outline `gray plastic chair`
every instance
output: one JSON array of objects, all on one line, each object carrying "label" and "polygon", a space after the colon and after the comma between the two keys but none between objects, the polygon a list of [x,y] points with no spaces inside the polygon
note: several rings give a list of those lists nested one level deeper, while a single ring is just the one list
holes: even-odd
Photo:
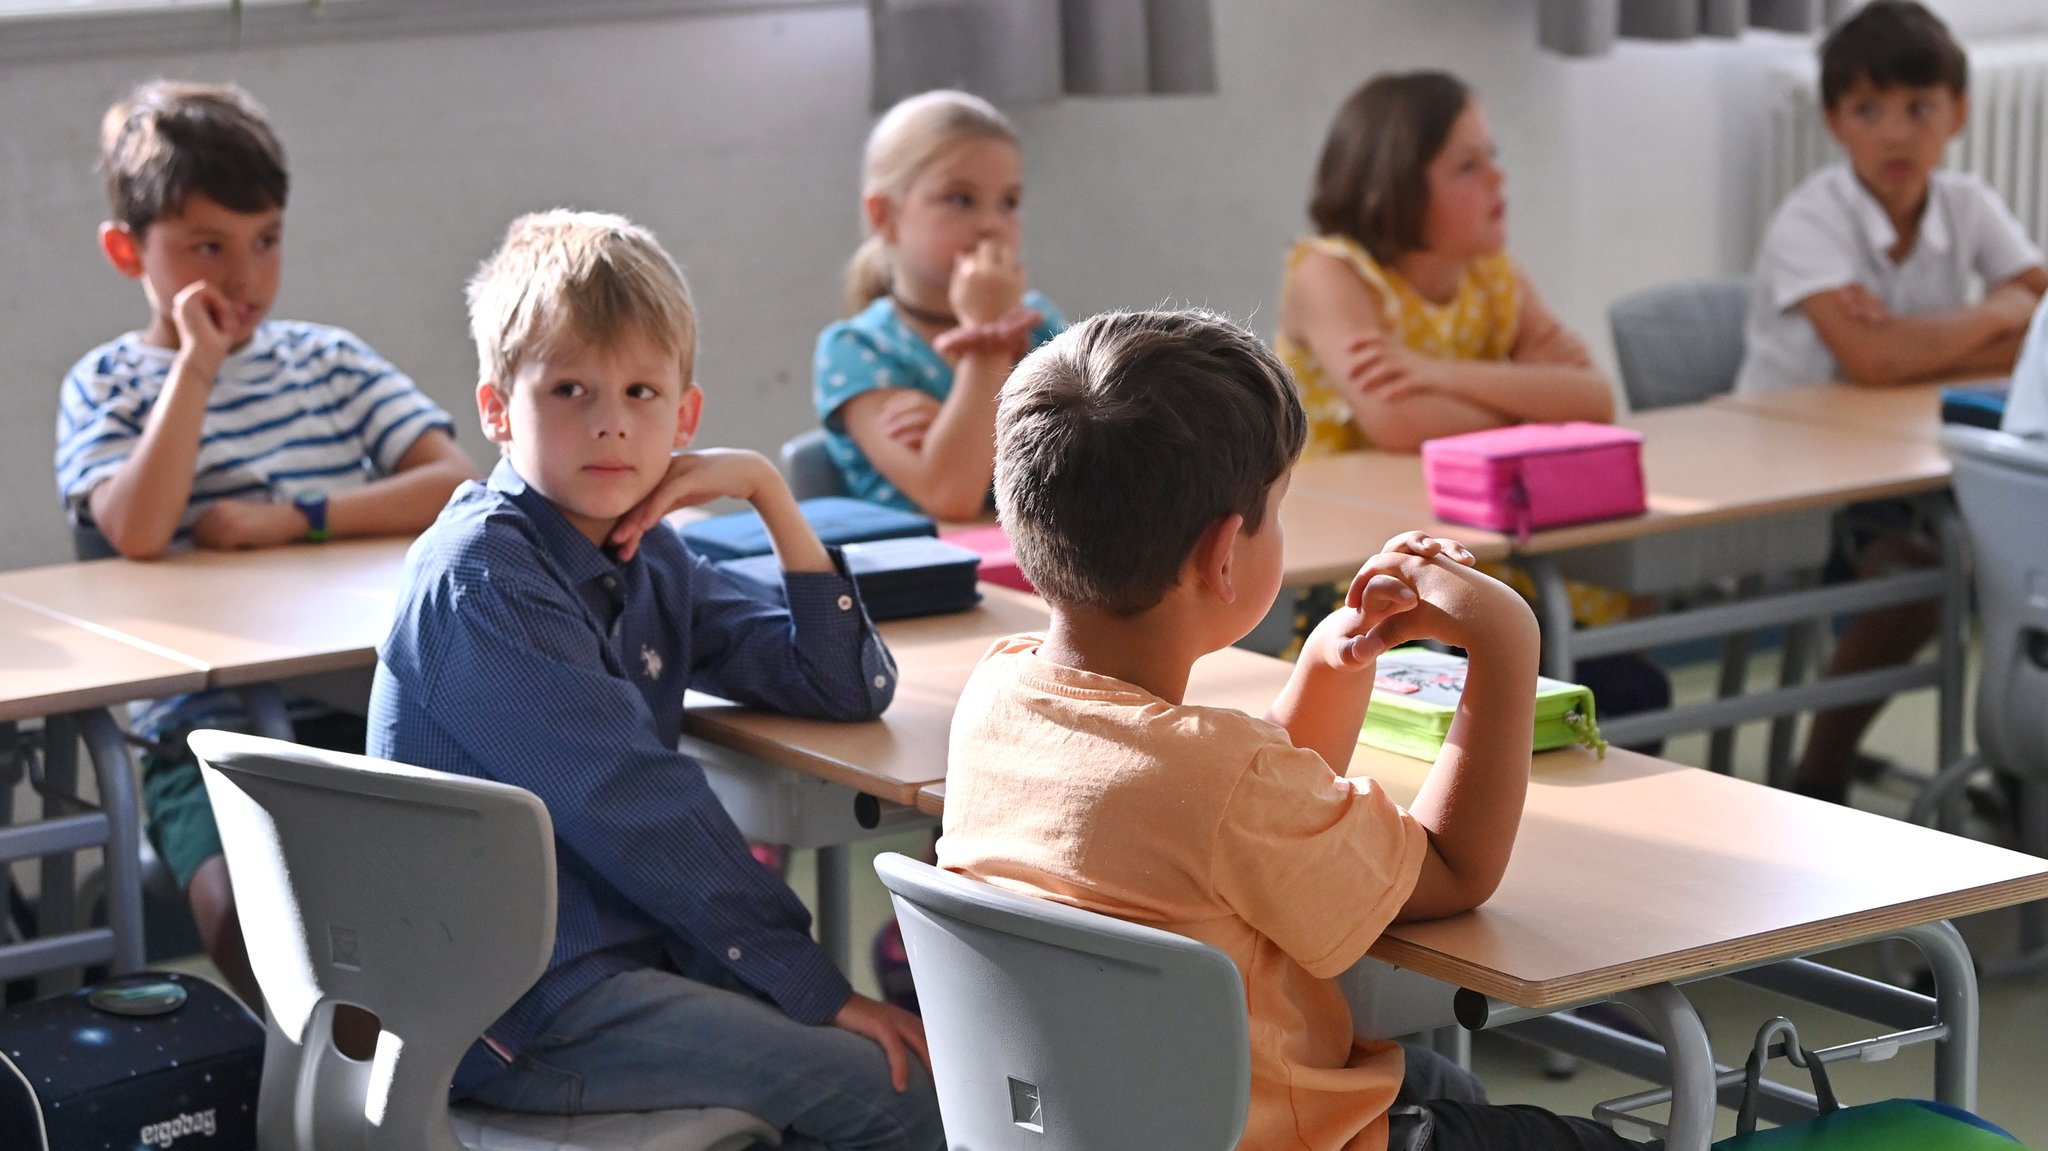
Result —
[{"label": "gray plastic chair", "polygon": [[[455,1066],[474,1039],[534,983],[548,963],[555,931],[555,859],[550,816],[536,796],[516,787],[235,733],[207,729],[191,736],[221,833],[254,971],[265,998],[267,1036],[258,1120],[259,1151],[721,1151],[780,1141],[779,1133],[751,1115],[725,1109],[576,1117],[528,1116],[461,1107],[452,1126],[447,1095]],[[331,1041],[333,1011],[343,1002],[377,1014],[383,1033],[370,1063],[342,1056]]]},{"label": "gray plastic chair", "polygon": [[825,432],[821,429],[814,429],[791,438],[782,445],[780,456],[781,469],[796,499],[850,495],[842,472],[829,454]]},{"label": "gray plastic chair", "polygon": [[918,989],[940,1107],[951,1149],[1053,1151],[1146,1147],[1224,1151],[1238,1144],[1250,1102],[1249,1038],[1245,992],[1236,968],[1221,951],[1186,937],[1006,891],[891,852],[877,857],[875,870],[891,893]]},{"label": "gray plastic chair", "polygon": [[[2043,530],[2042,509],[2048,506],[2048,444],[1998,431],[1951,425],[1941,435],[1953,467],[1952,485],[1970,540],[1974,591],[1980,622],[1981,660],[1974,719],[1977,752],[1942,771],[1915,803],[1911,817],[1929,823],[1945,806],[1945,798],[1974,772],[1989,766],[2017,780],[2020,789],[2019,832],[2023,851],[2048,857],[2048,533]],[[2017,960],[1983,962],[1986,974],[2011,974],[2048,966],[2048,905],[2037,903],[2022,908],[2021,955]]]},{"label": "gray plastic chair", "polygon": [[1750,292],[1748,279],[1729,277],[1680,282],[1640,291],[1616,301],[1608,312],[1622,385],[1633,411],[1643,411],[1704,400],[1732,389],[1744,354],[1744,327]]}]

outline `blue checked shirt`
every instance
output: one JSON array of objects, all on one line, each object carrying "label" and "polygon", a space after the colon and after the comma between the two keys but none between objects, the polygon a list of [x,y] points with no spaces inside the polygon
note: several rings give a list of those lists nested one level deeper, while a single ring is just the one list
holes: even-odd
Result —
[{"label": "blue checked shirt", "polygon": [[557,937],[548,970],[469,1052],[455,1080],[458,1094],[532,1041],[553,1015],[578,995],[613,974],[653,965],[729,979],[758,992],[802,1024],[827,1023],[852,993],[849,984],[808,934],[810,915],[787,885],[756,861],[694,760],[676,750],[688,687],[774,710],[848,721],[871,720],[891,702],[897,677],[893,659],[867,619],[855,586],[843,573],[786,573],[788,610],[753,597],[662,527],[648,533],[633,560],[619,564],[585,537],[503,461],[484,486],[467,483],[409,553],[397,620],[381,651],[370,707],[369,754],[427,768],[503,781],[536,793],[551,813],[557,845]]}]

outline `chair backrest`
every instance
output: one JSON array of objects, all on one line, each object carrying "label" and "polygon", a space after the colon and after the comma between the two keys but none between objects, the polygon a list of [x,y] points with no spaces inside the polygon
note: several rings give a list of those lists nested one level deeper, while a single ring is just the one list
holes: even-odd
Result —
[{"label": "chair backrest", "polygon": [[1949,425],[1942,434],[1952,464],[1954,492],[1969,534],[1981,633],[1982,656],[1975,717],[1976,741],[1990,762],[2019,775],[2048,780],[2048,532],[2043,525],[2043,509],[2048,507],[2048,444],[1987,429]]},{"label": "chair backrest", "polygon": [[791,438],[782,445],[780,456],[781,468],[794,496],[799,500],[820,497],[850,495],[844,476],[829,453],[825,431],[814,429]]},{"label": "chair backrest", "polygon": [[[266,1000],[268,1035],[259,1108],[259,1142],[264,1151],[461,1151],[447,1119],[447,1096],[454,1069],[471,1042],[539,978],[549,960],[555,929],[554,851],[550,817],[536,796],[515,787],[234,733],[201,730],[191,736],[220,830],[254,973]],[[374,1058],[365,1064],[342,1056],[332,1044],[332,1012],[339,1002],[375,1012],[383,1027]]]},{"label": "chair backrest", "polygon": [[72,524],[71,531],[75,558],[80,561],[87,561],[117,557],[120,553],[96,526],[89,524]]},{"label": "chair backrest", "polygon": [[1244,986],[1234,965],[1221,951],[1186,937],[1006,891],[894,853],[876,859],[876,870],[892,896],[916,982],[949,1146],[983,1151],[1147,1147],[1224,1151],[1236,1145],[1245,1123],[1250,1091],[1249,1037]]},{"label": "chair backrest", "polygon": [[1744,326],[1751,288],[1746,278],[1727,277],[1687,281],[1644,290],[1617,300],[1608,311],[1622,385],[1632,410],[1641,411],[1699,401],[1731,390],[1741,366],[1744,350]]}]

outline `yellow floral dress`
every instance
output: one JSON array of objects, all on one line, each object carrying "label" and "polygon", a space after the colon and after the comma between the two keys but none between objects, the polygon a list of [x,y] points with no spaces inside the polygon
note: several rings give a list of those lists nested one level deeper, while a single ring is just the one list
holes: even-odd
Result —
[{"label": "yellow floral dress", "polygon": [[[1288,276],[1304,256],[1316,251],[1345,262],[1379,294],[1385,330],[1397,334],[1403,346],[1418,353],[1449,360],[1507,360],[1519,332],[1520,284],[1511,258],[1504,252],[1473,261],[1467,268],[1451,301],[1438,305],[1421,296],[1399,273],[1378,263],[1357,241],[1341,235],[1300,238],[1288,253]],[[1305,458],[1370,447],[1355,423],[1349,405],[1308,348],[1281,333],[1275,349],[1294,376],[1309,424]],[[1628,617],[1629,597],[1616,590],[1568,581],[1575,617],[1583,625],[1607,624]],[[1536,586],[1520,568],[1489,562],[1482,568],[1532,599]]]},{"label": "yellow floral dress", "polygon": [[[1513,262],[1505,252],[1475,260],[1465,271],[1454,297],[1441,306],[1424,298],[1398,273],[1379,264],[1356,240],[1341,236],[1321,236],[1299,239],[1288,255],[1288,275],[1305,255],[1316,251],[1344,262],[1375,289],[1382,303],[1384,325],[1408,349],[1434,358],[1499,361],[1507,359],[1517,337],[1521,296]],[[1350,407],[1306,347],[1281,334],[1275,348],[1297,381],[1310,425],[1306,456],[1324,455],[1369,446],[1353,420]]]}]

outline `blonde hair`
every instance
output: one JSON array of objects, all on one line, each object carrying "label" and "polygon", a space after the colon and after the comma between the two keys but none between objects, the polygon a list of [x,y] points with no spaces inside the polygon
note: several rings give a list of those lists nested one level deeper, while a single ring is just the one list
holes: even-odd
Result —
[{"label": "blonde hair", "polygon": [[602,347],[634,332],[677,359],[684,384],[692,383],[697,325],[689,290],[678,267],[649,231],[617,215],[556,209],[522,216],[512,222],[499,249],[484,262],[467,287],[467,301],[481,379],[507,392],[521,363],[560,348],[565,338],[585,348]]},{"label": "blonde hair", "polygon": [[[864,152],[862,197],[881,195],[900,201],[921,173],[950,148],[969,140],[1000,140],[1017,146],[1018,138],[1012,123],[983,98],[962,91],[936,90],[903,99],[882,116],[869,135]],[[885,241],[868,226],[868,232],[847,267],[844,301],[849,315],[859,312],[875,299],[890,294],[894,273]]]}]

